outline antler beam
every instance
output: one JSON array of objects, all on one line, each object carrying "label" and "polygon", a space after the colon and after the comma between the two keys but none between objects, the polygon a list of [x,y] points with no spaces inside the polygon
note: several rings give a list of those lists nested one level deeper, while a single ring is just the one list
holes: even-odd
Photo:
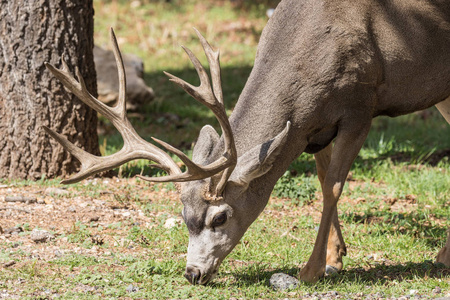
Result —
[{"label": "antler beam", "polygon": [[[207,73],[198,60],[189,49],[183,47],[196,69],[201,81],[200,86],[196,87],[168,73],[170,80],[176,83],[197,100],[212,110],[220,123],[225,141],[225,152],[218,160],[206,166],[199,166],[187,157],[183,152],[164,142],[154,138],[155,141],[180,158],[188,169],[183,173],[170,156],[159,148],[141,138],[135,131],[126,115],[126,80],[123,62],[114,32],[111,28],[110,35],[119,75],[119,98],[115,106],[111,107],[104,104],[90,94],[87,89],[78,69],[75,70],[77,80],[70,74],[66,63],[62,60],[63,69],[58,69],[46,62],[46,67],[71,91],[82,101],[96,111],[100,113],[110,120],[122,136],[124,143],[123,148],[117,153],[103,157],[93,155],[79,148],[69,141],[65,137],[46,127],[43,128],[69,152],[77,158],[81,163],[80,171],[69,179],[63,181],[63,183],[72,183],[77,182],[91,175],[114,168],[134,159],[146,159],[156,162],[155,166],[168,172],[169,176],[157,177],[150,177],[138,176],[143,179],[154,182],[182,182],[203,179],[219,173],[224,170],[225,182],[236,164],[237,155],[231,128],[224,108],[220,74],[219,51],[213,51],[211,47],[201,34],[196,30],[210,65],[213,87],[211,87]],[[220,189],[221,194],[224,184]]]}]

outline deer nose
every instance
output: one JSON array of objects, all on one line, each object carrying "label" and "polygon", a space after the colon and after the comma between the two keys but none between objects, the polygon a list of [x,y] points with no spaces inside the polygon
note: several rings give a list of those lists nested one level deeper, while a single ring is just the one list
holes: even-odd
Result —
[{"label": "deer nose", "polygon": [[197,268],[191,266],[187,266],[189,267],[186,267],[186,271],[184,276],[190,283],[194,285],[198,283],[201,277],[201,271]]}]

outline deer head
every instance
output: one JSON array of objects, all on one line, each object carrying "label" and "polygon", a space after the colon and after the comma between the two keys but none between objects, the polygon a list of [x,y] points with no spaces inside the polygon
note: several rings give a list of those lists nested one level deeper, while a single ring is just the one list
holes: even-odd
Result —
[{"label": "deer head", "polygon": [[195,67],[201,82],[198,88],[168,73],[166,75],[195,99],[212,110],[219,122],[222,132],[221,138],[209,124],[203,127],[193,151],[193,160],[189,159],[183,152],[164,142],[154,138],[153,140],[181,159],[187,169],[184,173],[170,156],[159,148],[141,138],[133,128],[126,115],[126,81],[123,63],[114,33],[111,28],[110,34],[119,74],[119,97],[115,106],[110,107],[97,100],[88,92],[77,68],[75,72],[77,80],[71,75],[65,62],[60,70],[47,63],[47,68],[71,91],[86,104],[109,119],[123,137],[124,147],[116,153],[105,157],[95,156],[77,147],[61,135],[46,127],[44,129],[82,163],[78,173],[62,183],[75,183],[93,174],[114,168],[134,159],[147,159],[157,163],[150,165],[165,170],[169,175],[161,177],[138,176],[144,180],[155,182],[179,182],[181,186],[181,200],[184,206],[182,215],[189,231],[189,244],[185,277],[193,284],[205,284],[215,276],[222,261],[235,246],[250,225],[264,208],[265,203],[256,205],[249,195],[254,195],[255,191],[248,188],[251,182],[267,173],[272,167],[283,146],[286,142],[290,127],[289,121],[284,130],[275,137],[257,146],[238,156],[231,127],[224,108],[219,61],[219,51],[214,51],[201,34],[196,30],[210,66],[211,82],[203,66],[189,49],[183,47]]}]

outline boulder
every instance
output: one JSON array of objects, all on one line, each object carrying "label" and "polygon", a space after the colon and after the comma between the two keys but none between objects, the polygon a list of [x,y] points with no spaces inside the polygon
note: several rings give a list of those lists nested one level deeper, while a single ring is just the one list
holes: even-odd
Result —
[{"label": "boulder", "polygon": [[[118,75],[117,68],[113,52],[102,48],[98,46],[94,46],[94,58],[97,76],[98,98],[101,101],[107,104],[115,103],[118,97],[119,88],[118,79]],[[127,91],[127,110],[137,110],[142,104],[150,102],[154,97],[154,93],[152,88],[147,86],[143,80],[144,70],[143,62],[138,56],[127,54],[122,54],[124,63],[127,83],[126,85]]]}]

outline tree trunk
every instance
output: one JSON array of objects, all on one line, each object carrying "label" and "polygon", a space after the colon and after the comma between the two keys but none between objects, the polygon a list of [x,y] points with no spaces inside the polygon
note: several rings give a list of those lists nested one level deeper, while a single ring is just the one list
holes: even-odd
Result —
[{"label": "tree trunk", "polygon": [[46,69],[43,62],[49,62],[60,68],[63,55],[72,73],[77,65],[92,95],[97,94],[96,77],[93,59],[93,17],[94,13],[92,0],[0,0],[0,178],[35,179],[46,177],[64,176],[76,170],[79,165],[78,161],[70,155],[55,141],[46,135],[41,126],[47,126],[64,135],[75,144],[94,154],[99,154],[98,140],[96,130],[97,118],[96,113],[63,88],[62,84]]}]

